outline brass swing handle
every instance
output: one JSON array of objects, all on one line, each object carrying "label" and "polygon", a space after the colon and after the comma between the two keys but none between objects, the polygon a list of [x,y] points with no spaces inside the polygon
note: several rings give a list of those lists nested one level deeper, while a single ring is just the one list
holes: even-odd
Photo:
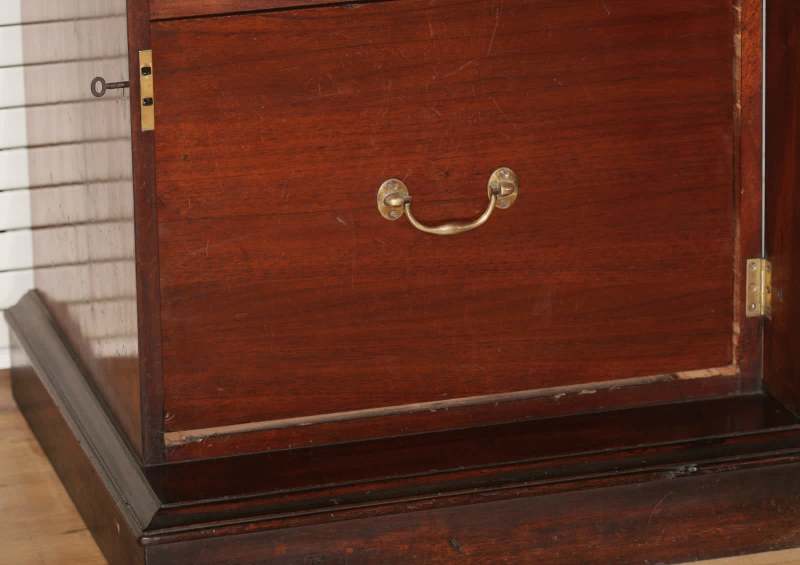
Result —
[{"label": "brass swing handle", "polygon": [[495,208],[505,209],[510,207],[517,198],[519,188],[518,177],[512,170],[505,166],[494,171],[490,177],[488,184],[489,203],[485,211],[475,219],[467,221],[454,221],[435,226],[427,226],[416,219],[411,210],[411,197],[407,187],[404,182],[398,179],[389,179],[382,184],[378,191],[377,202],[379,211],[384,218],[391,221],[397,220],[405,214],[412,226],[425,233],[437,235],[454,235],[473,230],[485,224],[492,215]]}]

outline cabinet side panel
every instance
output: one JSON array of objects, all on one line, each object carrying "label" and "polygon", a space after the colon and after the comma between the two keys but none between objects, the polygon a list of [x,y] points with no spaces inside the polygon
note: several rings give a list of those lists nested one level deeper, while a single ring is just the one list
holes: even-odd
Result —
[{"label": "cabinet side panel", "polygon": [[[141,115],[139,103],[132,103],[131,108],[131,118],[133,165],[134,228],[136,243],[136,265],[137,303],[139,326],[140,374],[140,391],[143,399],[141,412],[142,424],[143,458],[146,463],[163,461],[163,400],[159,268],[159,258],[154,156],[154,131],[141,132]],[[128,43],[131,56],[129,60],[129,76],[137,77],[139,70],[139,51],[150,49],[149,0],[128,0]],[[139,81],[134,79],[131,84],[131,98],[136,101],[140,100]]]},{"label": "cabinet side panel", "polygon": [[99,75],[110,81],[127,80],[126,2],[114,0],[102,15],[85,12],[76,2],[73,13],[52,21],[37,22],[35,4],[23,4],[22,11],[31,10],[30,18],[23,14],[22,36],[23,44],[21,63],[25,80],[26,103],[25,115],[31,182],[31,214],[34,221],[33,240],[34,282],[115,421],[136,450],[141,452],[141,433],[134,250],[129,98],[127,90],[109,90],[103,98],[93,98],[89,86],[92,78]]},{"label": "cabinet side panel", "polygon": [[738,86],[738,102],[736,112],[737,139],[736,188],[735,194],[738,217],[736,229],[736,247],[734,271],[735,288],[734,293],[735,325],[734,342],[744,385],[760,387],[763,373],[763,328],[758,319],[747,318],[745,312],[747,291],[745,281],[747,258],[760,257],[762,249],[762,186],[763,62],[763,19],[762,0],[737,0],[739,29],[736,39],[738,62],[734,69]]},{"label": "cabinet side panel", "polygon": [[766,169],[767,178],[766,207],[766,236],[767,254],[773,262],[773,317],[766,325],[765,342],[765,382],[769,391],[796,413],[800,408],[800,295],[800,201],[797,189],[800,173],[798,169],[800,102],[800,4],[793,0],[773,0],[767,4],[767,126]]}]

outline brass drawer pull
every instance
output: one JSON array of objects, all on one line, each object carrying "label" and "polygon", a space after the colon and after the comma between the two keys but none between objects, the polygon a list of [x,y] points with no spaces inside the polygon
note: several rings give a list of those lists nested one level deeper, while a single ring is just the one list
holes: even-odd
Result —
[{"label": "brass drawer pull", "polygon": [[488,184],[489,203],[485,211],[478,217],[473,220],[450,222],[436,226],[428,226],[418,221],[414,216],[411,209],[411,197],[407,187],[404,182],[398,179],[390,179],[385,181],[378,190],[377,201],[379,212],[386,219],[392,221],[399,219],[406,214],[412,226],[423,232],[436,235],[454,235],[473,230],[485,224],[491,216],[495,208],[505,209],[510,207],[517,198],[519,187],[518,178],[514,171],[505,166],[494,171],[490,177]]}]

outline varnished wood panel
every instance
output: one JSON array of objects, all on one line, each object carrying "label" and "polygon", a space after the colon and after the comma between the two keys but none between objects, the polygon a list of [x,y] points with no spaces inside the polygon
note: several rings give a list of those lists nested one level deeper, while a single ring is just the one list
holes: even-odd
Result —
[{"label": "varnished wood panel", "polygon": [[[51,467],[12,400],[8,378],[0,372],[0,432],[7,440],[0,448],[3,460],[13,464],[0,466],[0,482],[15,485],[0,491],[0,506],[11,511],[14,517],[6,520],[0,534],[6,557],[16,565],[36,564],[41,565],[59,565],[66,562],[87,565],[101,565],[106,563],[80,517],[70,502]],[[800,549],[748,557],[724,562],[724,565],[786,565],[800,559]]]},{"label": "varnished wood panel", "polygon": [[773,261],[773,318],[766,324],[765,345],[765,381],[768,388],[796,412],[800,411],[800,204],[798,156],[800,149],[800,38],[800,4],[790,0],[771,0],[767,7],[767,68],[766,227],[767,256]]},{"label": "varnished wood panel", "polygon": [[[719,438],[711,444],[716,448],[735,447],[738,437],[729,443],[721,438],[759,434],[763,430],[795,426],[798,420],[772,399],[759,395],[743,395],[736,397],[670,404],[516,423],[310,448],[170,464],[147,469],[147,476],[160,498],[168,503],[189,503],[206,499],[213,501],[255,493],[276,495],[275,503],[291,508],[294,492],[317,490],[316,497],[334,495],[321,489],[344,487],[342,503],[354,504],[353,496],[380,496],[379,491],[392,492],[392,478],[405,477],[410,484],[417,477],[415,494],[445,492],[458,484],[463,488],[489,482],[489,476],[514,462],[516,473],[526,472],[529,480],[547,480],[579,468],[599,473],[608,456],[615,461],[615,469],[630,465],[654,464],[664,454],[659,447],[682,442],[688,450],[691,443],[709,437]],[[370,483],[370,488],[352,490],[351,485]],[[620,456],[627,449],[627,457]]]},{"label": "varnished wood panel", "polygon": [[[150,0],[151,17],[155,20],[232,13],[238,13],[263,10],[270,10],[286,8],[302,8],[326,4],[345,3],[336,0],[206,0]],[[375,0],[364,0],[368,2]]]},{"label": "varnished wood panel", "polygon": [[[564,2],[408,1],[153,24],[158,96],[156,145],[166,425],[168,431],[302,416],[723,366],[733,363],[734,185],[738,13],[730,0],[691,2]],[[485,205],[485,179],[500,164],[514,168],[523,180],[519,201],[476,232],[448,239],[419,234],[404,222],[383,221],[375,208],[375,191],[384,178],[399,176],[410,185],[418,215],[431,222],[473,215]]]},{"label": "varnished wood panel", "polygon": [[[162,372],[160,288],[159,283],[159,256],[154,161],[154,131],[141,132],[141,106],[134,102],[131,106],[131,118],[133,165],[133,190],[137,300],[136,305],[139,323],[138,341],[140,348],[140,394],[145,400],[141,407],[143,451],[144,460],[149,463],[163,461],[163,377]],[[149,0],[128,0],[128,29],[129,49],[133,56],[129,57],[129,76],[136,77],[139,73],[138,51],[150,49]],[[131,86],[131,100],[140,100],[139,81],[133,80]]]},{"label": "varnished wood panel", "polygon": [[664,473],[659,481],[623,485],[586,480],[587,486],[596,487],[564,493],[557,488],[534,497],[523,488],[492,494],[508,498],[500,501],[485,493],[482,500],[447,508],[436,508],[419,501],[407,501],[397,513],[295,527],[266,529],[268,523],[251,523],[235,537],[220,536],[221,527],[207,537],[147,545],[148,564],[165,565],[183,561],[204,565],[223,561],[239,565],[317,563],[380,564],[529,563],[561,565],[670,563],[790,547],[800,543],[796,522],[800,516],[800,465],[794,463],[719,473],[711,467],[698,472],[687,470],[687,475]]},{"label": "varnished wood panel", "polygon": [[686,379],[676,375],[667,375],[636,381],[615,381],[555,389],[540,389],[535,396],[486,403],[484,399],[473,404],[432,406],[414,411],[406,410],[388,414],[361,415],[357,419],[347,418],[291,426],[245,425],[212,428],[205,433],[200,429],[165,433],[166,458],[172,461],[239,455],[267,450],[296,449],[313,445],[342,443],[423,432],[441,427],[443,419],[449,428],[477,426],[487,422],[499,423],[569,416],[590,412],[651,406],[693,398],[717,398],[760,391],[760,383],[745,383],[735,374],[714,377]]},{"label": "varnished wood panel", "polygon": [[737,14],[741,31],[736,40],[737,51],[741,54],[735,72],[739,92],[738,103],[741,109],[736,115],[735,123],[738,152],[735,156],[737,176],[735,180],[735,202],[738,220],[735,227],[736,255],[735,259],[734,314],[737,331],[734,332],[735,354],[744,379],[760,386],[763,374],[763,326],[761,320],[746,318],[746,260],[762,256],[762,215],[763,105],[764,83],[763,60],[763,25],[762,0],[740,0],[737,4]]},{"label": "varnished wood panel", "polygon": [[[675,560],[778,547],[794,543],[797,462],[800,458],[800,431],[797,419],[767,396],[761,394],[563,418],[547,422],[521,423],[311,449],[141,467],[109,420],[41,301],[32,292],[6,314],[18,343],[12,373],[15,398],[111,564],[203,562],[241,564],[278,561],[339,560],[344,555],[353,562],[407,562],[410,553],[423,562],[531,560],[568,563],[640,561],[646,558]],[[672,530],[669,536],[653,536],[642,517]],[[452,533],[447,542],[459,555],[441,552],[449,546],[436,543],[443,527]],[[641,556],[617,541],[616,537],[640,544]],[[548,545],[530,532],[557,532]],[[694,544],[681,537],[692,531]],[[485,524],[504,523],[502,531]],[[591,544],[584,539],[588,534],[598,537]]]}]

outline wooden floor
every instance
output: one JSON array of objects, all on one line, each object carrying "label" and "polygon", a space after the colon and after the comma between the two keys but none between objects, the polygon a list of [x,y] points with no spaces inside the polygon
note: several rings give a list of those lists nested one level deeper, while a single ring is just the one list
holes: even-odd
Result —
[{"label": "wooden floor", "polygon": [[[0,370],[0,562],[16,565],[87,565],[105,564],[104,560],[20,413],[11,397],[8,374]],[[800,549],[707,562],[716,565],[779,565],[800,564]]]},{"label": "wooden floor", "polygon": [[0,553],[0,562],[16,565],[93,565],[106,563],[27,425],[13,401],[7,373],[0,372]]}]

